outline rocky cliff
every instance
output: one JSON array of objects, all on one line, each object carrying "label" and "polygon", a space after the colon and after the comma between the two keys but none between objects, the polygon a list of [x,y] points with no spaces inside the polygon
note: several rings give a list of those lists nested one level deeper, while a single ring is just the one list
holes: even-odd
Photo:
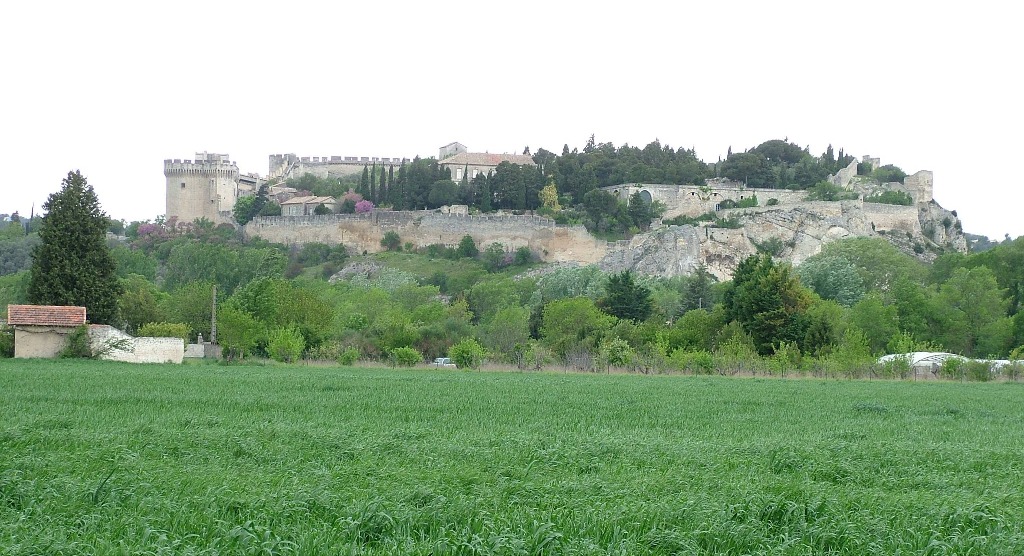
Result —
[{"label": "rocky cliff", "polygon": [[620,242],[603,257],[598,266],[609,271],[631,269],[639,273],[665,276],[686,275],[702,264],[722,280],[728,278],[742,259],[762,251],[795,265],[820,252],[823,244],[849,237],[882,237],[910,255],[929,261],[944,251],[966,252],[967,244],[955,214],[944,209],[933,201],[909,206],[878,204],[856,200],[835,202],[807,202],[797,205],[724,210],[719,215],[739,222],[738,229],[708,226],[660,226],[647,233],[638,235],[628,242]]}]

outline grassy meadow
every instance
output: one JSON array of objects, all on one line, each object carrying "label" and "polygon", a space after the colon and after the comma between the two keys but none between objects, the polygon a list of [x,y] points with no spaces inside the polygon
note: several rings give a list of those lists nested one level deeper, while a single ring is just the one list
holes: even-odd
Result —
[{"label": "grassy meadow", "polygon": [[1024,554],[1024,384],[820,380],[330,368],[291,366],[133,365],[102,362],[0,360],[0,554]]}]

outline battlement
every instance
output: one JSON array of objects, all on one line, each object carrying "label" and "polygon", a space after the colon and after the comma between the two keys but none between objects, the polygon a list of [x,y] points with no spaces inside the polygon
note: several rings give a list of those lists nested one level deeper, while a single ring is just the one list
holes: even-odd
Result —
[{"label": "battlement", "polygon": [[410,162],[412,159],[400,157],[393,157],[341,156],[337,155],[327,156],[307,156],[299,157],[293,154],[277,154],[269,156],[272,164],[296,163],[300,163],[304,165],[311,164],[371,164],[375,163],[388,164],[400,164]]},{"label": "battlement", "polygon": [[240,173],[238,168],[234,162],[226,161],[226,155],[219,155],[225,157],[222,161],[219,159],[214,161],[198,159],[194,161],[186,159],[164,159],[164,176],[179,175],[205,175],[226,177],[237,181]]}]

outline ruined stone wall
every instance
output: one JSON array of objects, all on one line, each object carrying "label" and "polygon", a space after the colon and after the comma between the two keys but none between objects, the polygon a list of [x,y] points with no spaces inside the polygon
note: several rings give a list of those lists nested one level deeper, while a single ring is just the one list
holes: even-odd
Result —
[{"label": "ruined stone wall", "polygon": [[747,188],[736,182],[722,181],[703,187],[692,185],[632,184],[603,188],[625,201],[636,192],[640,192],[642,197],[663,202],[667,207],[664,218],[672,218],[680,215],[693,217],[717,210],[723,201],[730,200],[737,202],[756,196],[760,206],[765,206],[773,198],[779,201],[778,205],[791,205],[805,202],[807,191],[786,190],[762,188]]},{"label": "ruined stone wall", "polygon": [[835,175],[829,176],[829,181],[835,185],[844,188],[848,186],[853,178],[857,176],[858,163],[855,159],[846,167],[839,170]]},{"label": "ruined stone wall", "polygon": [[922,170],[911,175],[905,176],[903,184],[914,199],[919,204],[924,204],[933,200],[933,172],[926,170]]},{"label": "ruined stone wall", "polygon": [[894,205],[875,203],[862,203],[864,218],[873,225],[872,230],[877,232],[897,230],[916,234],[920,234],[922,230],[917,207],[911,206]]},{"label": "ruined stone wall", "polygon": [[338,214],[296,217],[258,217],[244,227],[245,235],[285,244],[301,244],[313,242],[344,245],[355,252],[378,252],[382,250],[380,243],[387,231],[397,232],[403,243],[409,242],[416,247],[425,247],[432,244],[456,246],[464,235],[470,235],[480,247],[498,242],[510,250],[525,246],[546,262],[577,261],[585,264],[598,261],[608,249],[607,243],[594,238],[582,227],[557,226],[553,220],[544,217],[511,215],[474,215],[444,214],[433,211],[375,211],[356,215]]}]

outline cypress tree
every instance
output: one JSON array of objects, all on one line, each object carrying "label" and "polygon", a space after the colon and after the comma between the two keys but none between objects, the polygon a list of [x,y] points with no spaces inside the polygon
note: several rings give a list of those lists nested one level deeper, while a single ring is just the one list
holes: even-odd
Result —
[{"label": "cypress tree", "polygon": [[79,171],[72,171],[62,182],[61,191],[50,195],[43,207],[47,212],[39,229],[41,243],[34,248],[28,295],[30,303],[45,305],[66,305],[85,306],[90,323],[113,324],[117,316],[117,307],[122,288],[116,274],[116,264],[106,244],[106,231],[109,219],[101,210],[98,199],[93,189]]},{"label": "cypress tree", "polygon": [[395,184],[394,166],[390,164],[389,169],[387,183],[387,189],[385,193],[382,198],[387,201],[392,202],[392,195],[391,191]]},{"label": "cypress tree", "polygon": [[362,174],[360,180],[357,192],[361,195],[365,196],[368,194],[369,186],[369,177],[368,168],[364,166]]},{"label": "cypress tree", "polygon": [[379,183],[376,196],[374,196],[373,201],[375,204],[379,204],[385,197],[386,181],[386,173],[382,165],[379,179]]},{"label": "cypress tree", "polygon": [[369,181],[369,200],[375,203],[377,202],[376,193],[376,164],[374,163],[371,170]]}]

